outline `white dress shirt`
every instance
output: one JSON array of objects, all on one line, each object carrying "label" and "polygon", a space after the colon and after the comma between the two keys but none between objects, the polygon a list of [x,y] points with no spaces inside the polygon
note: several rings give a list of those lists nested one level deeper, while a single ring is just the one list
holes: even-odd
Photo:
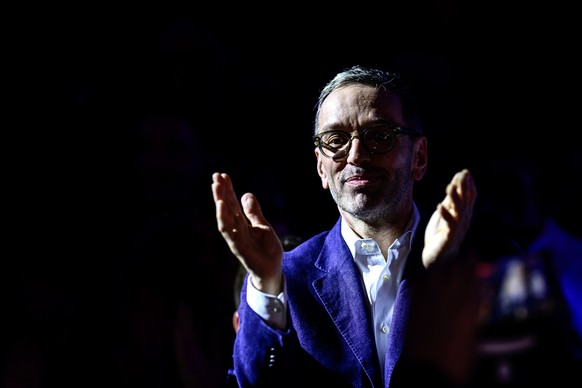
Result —
[{"label": "white dress shirt", "polygon": [[[387,350],[388,335],[390,331],[392,316],[396,294],[411,247],[412,238],[418,226],[420,219],[418,208],[414,205],[413,217],[409,222],[405,232],[392,243],[387,252],[387,260],[385,260],[376,242],[372,239],[361,239],[347,224],[342,218],[341,225],[341,233],[362,275],[374,321],[374,333],[380,365],[384,370],[385,357]],[[246,295],[249,306],[271,325],[282,330],[286,328],[286,294],[285,290],[277,296],[263,293],[250,284]]]},{"label": "white dress shirt", "polygon": [[341,232],[362,275],[371,309],[374,325],[374,333],[379,360],[383,371],[386,357],[388,338],[390,330],[395,299],[405,265],[410,252],[413,233],[417,228],[420,218],[418,210],[415,205],[413,216],[408,225],[405,232],[393,242],[389,248],[385,260],[377,243],[372,239],[361,239],[342,219]]}]

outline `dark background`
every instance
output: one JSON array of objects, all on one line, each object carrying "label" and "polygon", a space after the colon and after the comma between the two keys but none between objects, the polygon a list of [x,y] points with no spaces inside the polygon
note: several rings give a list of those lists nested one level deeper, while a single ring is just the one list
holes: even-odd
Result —
[{"label": "dark background", "polygon": [[[545,203],[558,197],[578,211],[574,188],[580,175],[580,149],[577,140],[579,95],[578,44],[573,10],[557,5],[508,4],[441,0],[432,2],[400,1],[371,6],[360,4],[324,12],[288,4],[264,6],[213,4],[179,4],[127,7],[34,7],[10,13],[5,53],[8,99],[5,128],[8,243],[2,292],[6,314],[2,357],[5,379],[13,383],[24,374],[32,386],[91,386],[192,387],[207,377],[206,387],[221,381],[230,358],[232,285],[236,265],[216,230],[210,185],[212,171],[231,172],[237,191],[257,193],[266,214],[282,233],[307,237],[333,226],[338,214],[316,173],[311,136],[315,102],[320,89],[335,73],[354,64],[385,67],[402,73],[410,80],[422,103],[431,161],[425,180],[419,184],[418,201],[433,206],[440,200],[453,173],[465,167],[473,170],[482,198],[513,189],[495,175],[506,166],[525,165],[536,173],[535,189]],[[181,128],[178,139],[148,141],[143,134],[147,126]]]}]

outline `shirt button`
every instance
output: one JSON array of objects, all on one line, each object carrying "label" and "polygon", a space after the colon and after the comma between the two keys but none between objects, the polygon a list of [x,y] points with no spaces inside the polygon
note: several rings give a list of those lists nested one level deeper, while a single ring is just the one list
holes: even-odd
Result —
[{"label": "shirt button", "polygon": [[271,299],[267,308],[270,314],[279,314],[283,312],[284,308],[280,300],[276,299]]},{"label": "shirt button", "polygon": [[386,281],[390,280],[390,275],[388,274],[384,274],[383,276],[383,280]]},{"label": "shirt button", "polygon": [[365,242],[365,241],[361,243],[361,246],[362,250],[366,251],[366,252],[370,253],[374,251],[374,245],[371,243]]},{"label": "shirt button", "polygon": [[389,332],[389,327],[387,325],[383,325],[382,328],[382,332],[386,334]]}]

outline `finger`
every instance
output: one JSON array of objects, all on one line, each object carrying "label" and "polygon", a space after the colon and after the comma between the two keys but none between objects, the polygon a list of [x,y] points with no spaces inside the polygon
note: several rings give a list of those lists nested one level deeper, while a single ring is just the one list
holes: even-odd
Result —
[{"label": "finger", "polygon": [[220,173],[216,172],[212,174],[212,185],[211,185],[213,196],[214,201],[216,202],[222,199],[223,194],[222,191],[222,180],[223,180]]},{"label": "finger", "polygon": [[241,207],[237,199],[230,177],[224,173],[214,173],[213,178],[212,190],[216,208],[216,215],[218,230],[224,235],[233,238],[233,233],[240,232],[247,223],[246,219],[242,213]]},{"label": "finger", "polygon": [[468,169],[465,169],[458,173],[457,173],[453,179],[452,183],[459,198],[465,202],[470,204],[473,203],[476,196],[476,189],[474,181],[472,175]]},{"label": "finger", "polygon": [[222,173],[213,173],[213,179],[212,188],[214,200],[215,202],[219,200],[228,201],[232,201],[232,199],[229,200],[229,196],[234,196],[234,190],[230,178],[228,174]]},{"label": "finger", "polygon": [[459,198],[463,198],[466,193],[465,187],[468,179],[469,179],[470,175],[469,171],[465,169],[455,174],[451,183],[453,191]]},{"label": "finger", "polygon": [[475,200],[477,194],[475,184],[471,174],[469,170],[465,169],[460,173],[459,178],[460,180],[456,192],[456,198],[453,198],[456,207],[462,212],[462,216],[466,219],[471,219]]},{"label": "finger", "polygon": [[222,233],[224,232],[225,228],[224,222],[226,210],[226,206],[224,200],[224,178],[221,173],[213,173],[212,178],[213,182],[211,186],[214,200],[215,204],[216,217],[218,230]]},{"label": "finger", "polygon": [[450,183],[447,185],[445,198],[442,203],[445,210],[451,215],[454,220],[458,221],[462,217],[471,216],[474,199],[474,186],[470,172],[466,168],[454,175]]},{"label": "finger", "polygon": [[241,204],[233,186],[232,179],[226,174],[222,174],[224,181],[223,187],[224,195],[224,199],[229,212],[231,213],[230,216],[238,220],[242,220],[246,222]]},{"label": "finger", "polygon": [[468,201],[472,204],[473,204],[477,196],[477,189],[471,173],[468,170],[467,173],[463,183],[464,183],[464,191],[466,194]]},{"label": "finger", "polygon": [[216,200],[216,214],[217,228],[223,235],[228,234],[228,232],[232,230],[232,218],[225,215],[229,213],[226,208],[225,202],[222,200]]},{"label": "finger", "polygon": [[452,195],[456,210],[458,214],[458,221],[468,228],[472,218],[475,200],[477,194],[475,184],[471,174],[469,170],[465,169],[460,172],[458,184],[456,192],[456,195]]},{"label": "finger", "polygon": [[473,202],[477,194],[476,187],[471,173],[468,169],[464,169],[461,173],[459,186],[461,197],[466,199],[469,204]]},{"label": "finger", "polygon": [[242,204],[245,215],[252,226],[270,226],[269,222],[268,222],[264,216],[260,205],[256,197],[251,193],[245,193],[241,199]]},{"label": "finger", "polygon": [[450,208],[448,208],[442,203],[438,204],[437,205],[437,210],[442,218],[446,223],[450,225],[456,223],[457,223],[456,212],[454,214],[454,209]]},{"label": "finger", "polygon": [[461,201],[460,196],[458,190],[457,177],[456,175],[447,186],[445,192],[446,192],[445,197],[441,203],[443,210],[450,214],[454,219],[458,218],[459,209],[461,205]]},{"label": "finger", "polygon": [[233,185],[232,181],[229,175],[225,173],[221,173],[222,183],[222,187],[223,199],[226,203],[227,207],[234,213],[241,213],[241,208],[235,191]]}]

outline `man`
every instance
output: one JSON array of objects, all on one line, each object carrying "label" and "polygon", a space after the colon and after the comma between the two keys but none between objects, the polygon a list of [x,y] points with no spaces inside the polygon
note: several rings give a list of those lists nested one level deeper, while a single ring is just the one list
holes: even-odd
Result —
[{"label": "man", "polygon": [[413,184],[423,178],[428,163],[427,142],[414,103],[397,75],[380,70],[355,66],[340,73],[322,89],[317,105],[313,138],[318,172],[324,189],[329,189],[341,215],[333,228],[309,239],[290,251],[284,251],[275,230],[263,215],[256,197],[250,193],[243,194],[240,203],[227,173],[214,173],[212,185],[218,228],[231,250],[248,272],[238,309],[240,326],[236,336],[233,354],[235,373],[240,386],[299,387],[303,386],[364,387],[396,386],[410,380],[420,381],[412,366],[420,365],[435,378],[451,384],[456,382],[454,368],[447,369],[449,355],[422,350],[415,335],[419,333],[423,343],[430,346],[441,327],[433,315],[426,318],[424,305],[431,314],[441,301],[424,303],[422,296],[432,297],[431,285],[443,286],[437,294],[449,296],[449,269],[462,262],[463,242],[470,225],[477,192],[469,171],[465,169],[455,174],[446,190],[444,198],[430,217],[425,217],[413,200]]}]

